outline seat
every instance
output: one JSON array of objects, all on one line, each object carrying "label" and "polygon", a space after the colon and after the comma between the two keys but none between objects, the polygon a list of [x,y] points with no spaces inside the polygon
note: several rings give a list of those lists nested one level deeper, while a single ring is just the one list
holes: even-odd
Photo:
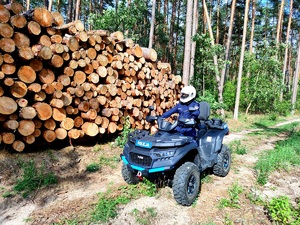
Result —
[{"label": "seat", "polygon": [[207,131],[207,127],[205,122],[207,121],[210,115],[210,105],[205,101],[201,101],[199,104],[199,114],[198,118],[199,122],[197,127],[198,131],[198,138],[202,137],[206,132]]}]

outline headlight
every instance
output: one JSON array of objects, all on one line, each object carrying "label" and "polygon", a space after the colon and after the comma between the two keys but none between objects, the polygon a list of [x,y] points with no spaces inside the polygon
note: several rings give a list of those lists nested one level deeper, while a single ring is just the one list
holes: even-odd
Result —
[{"label": "headlight", "polygon": [[173,157],[175,153],[175,151],[161,151],[163,152],[158,152],[154,153],[155,155],[156,156],[160,158],[165,157]]}]

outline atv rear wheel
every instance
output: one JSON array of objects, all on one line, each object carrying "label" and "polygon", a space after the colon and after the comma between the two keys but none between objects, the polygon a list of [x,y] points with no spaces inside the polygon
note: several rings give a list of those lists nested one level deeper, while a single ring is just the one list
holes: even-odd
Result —
[{"label": "atv rear wheel", "polygon": [[174,197],[177,202],[182,205],[188,206],[192,204],[196,199],[199,193],[200,183],[200,174],[199,170],[195,164],[190,162],[186,162],[176,170],[173,181],[173,186],[172,186]]},{"label": "atv rear wheel", "polygon": [[229,172],[231,164],[231,154],[229,149],[228,146],[224,145],[223,145],[221,150],[219,154],[218,153],[217,162],[214,166],[213,169],[213,173],[218,176],[225,177]]},{"label": "atv rear wheel", "polygon": [[129,171],[127,165],[126,166],[123,162],[122,169],[122,176],[125,181],[129,184],[137,184],[139,181],[139,179],[133,172]]}]

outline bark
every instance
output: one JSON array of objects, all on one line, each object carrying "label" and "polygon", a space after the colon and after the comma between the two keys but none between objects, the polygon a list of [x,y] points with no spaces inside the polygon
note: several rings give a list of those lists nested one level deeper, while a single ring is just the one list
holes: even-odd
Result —
[{"label": "bark", "polygon": [[300,38],[299,36],[298,41],[297,59],[295,63],[296,64],[293,81],[292,90],[292,99],[291,97],[292,109],[291,113],[293,116],[295,112],[295,108],[297,97],[298,85],[300,69]]},{"label": "bark", "polygon": [[[286,77],[286,74],[288,74],[287,66],[288,66],[289,48],[288,46],[290,42],[290,30],[292,21],[293,9],[293,0],[290,0],[290,11],[289,15],[288,24],[286,35],[286,39],[285,44],[287,45],[285,49],[284,60],[282,75],[283,74],[282,82],[282,86],[284,86]],[[283,88],[280,93],[280,101],[284,100],[283,99],[283,96],[284,90]],[[287,76],[287,80],[289,79]]]},{"label": "bark", "polygon": [[186,19],[185,41],[184,53],[183,70],[183,75],[182,73],[183,81],[184,85],[188,85],[190,77],[189,71],[190,73],[191,55],[191,36],[192,30],[191,32],[192,22],[192,16],[193,2],[192,0],[188,0],[187,2]]},{"label": "bark", "polygon": [[234,120],[238,120],[238,118],[240,95],[241,86],[242,78],[243,65],[244,57],[245,44],[246,40],[247,28],[248,17],[249,5],[250,0],[246,0],[246,5],[244,17],[243,36],[241,52],[239,68],[238,76],[238,80],[237,87],[235,105],[234,114],[233,116]]},{"label": "bark", "polygon": [[155,20],[155,16],[156,10],[155,12],[156,6],[156,0],[152,0],[152,4],[151,19],[151,23],[149,37],[149,43],[148,48],[151,49],[153,44],[154,32]]}]

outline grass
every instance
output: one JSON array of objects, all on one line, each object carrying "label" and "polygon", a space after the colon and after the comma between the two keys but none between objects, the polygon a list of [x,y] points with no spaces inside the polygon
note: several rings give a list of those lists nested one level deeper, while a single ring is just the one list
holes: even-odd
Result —
[{"label": "grass", "polygon": [[132,212],[137,222],[138,223],[142,225],[147,225],[151,224],[151,219],[157,216],[157,211],[156,213],[155,208],[149,207],[147,207],[146,210],[143,210],[141,211],[135,208]]},{"label": "grass", "polygon": [[99,170],[100,169],[100,165],[96,163],[92,163],[88,165],[87,164],[86,170],[89,172],[95,172]]},{"label": "grass", "polygon": [[239,155],[242,155],[247,154],[247,150],[245,146],[242,144],[240,140],[236,140],[232,142],[229,145],[230,149],[235,153]]},{"label": "grass", "polygon": [[228,188],[228,190],[229,198],[222,198],[219,203],[219,205],[218,207],[222,209],[226,207],[235,208],[240,208],[239,203],[239,193],[240,195],[243,191],[243,189],[236,181],[232,186]]},{"label": "grass", "polygon": [[131,185],[121,186],[116,189],[110,189],[106,192],[99,195],[99,199],[97,204],[93,212],[91,217],[93,222],[107,222],[111,218],[117,217],[117,207],[122,204],[127,204],[133,199],[143,196],[154,196],[157,192],[156,186],[149,181],[145,179],[144,181],[139,183],[136,185]]},{"label": "grass", "polygon": [[291,204],[289,198],[286,196],[281,196],[277,197],[273,197],[272,199],[266,206],[269,215],[272,219],[274,223],[274,224],[289,225],[299,225],[300,223],[300,203],[298,203],[298,207],[294,208]]},{"label": "grass", "polygon": [[19,166],[20,166],[23,173],[21,178],[17,180],[17,182],[14,187],[14,190],[18,193],[22,193],[23,198],[24,197],[28,197],[33,191],[40,189],[39,188],[48,186],[57,183],[57,179],[53,173],[51,172],[46,172],[45,165],[43,164],[40,168],[36,167],[35,162],[32,160],[26,162],[22,161],[19,162]]},{"label": "grass", "polygon": [[281,169],[287,170],[296,165],[300,165],[300,150],[299,146],[300,140],[300,136],[299,132],[295,132],[295,125],[288,126],[289,130],[289,134],[287,140],[279,141],[273,150],[270,150],[263,153],[256,163],[255,168],[257,172],[257,182],[261,185],[267,184],[268,177],[270,173],[276,170],[283,170]]}]

